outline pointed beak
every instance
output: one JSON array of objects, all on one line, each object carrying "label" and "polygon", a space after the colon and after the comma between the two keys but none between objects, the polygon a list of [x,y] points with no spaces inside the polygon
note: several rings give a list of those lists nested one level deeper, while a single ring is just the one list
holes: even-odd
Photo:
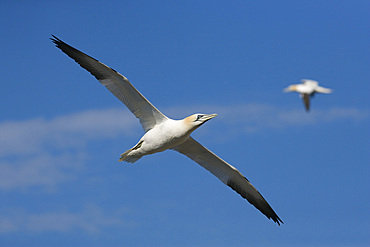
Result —
[{"label": "pointed beak", "polygon": [[205,121],[204,122],[209,120],[217,116],[217,114],[209,114],[205,115],[201,118],[203,120],[201,121]]},{"label": "pointed beak", "polygon": [[290,86],[286,88],[282,91],[285,92],[290,92],[291,91]]}]

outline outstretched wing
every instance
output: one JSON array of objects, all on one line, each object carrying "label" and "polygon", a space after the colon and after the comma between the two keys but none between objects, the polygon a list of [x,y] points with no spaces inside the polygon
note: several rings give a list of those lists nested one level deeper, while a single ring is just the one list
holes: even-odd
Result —
[{"label": "outstretched wing", "polygon": [[306,111],[308,112],[310,109],[310,95],[308,94],[302,94],[302,98],[305,106]]},{"label": "outstretched wing", "polygon": [[196,141],[190,136],[189,139],[183,143],[175,147],[174,150],[180,152],[199,164],[214,175],[219,178],[222,182],[230,187],[238,193],[250,203],[263,213],[268,219],[271,219],[279,225],[282,221],[263,197],[251,183],[235,168],[223,160],[206,148]]},{"label": "outstretched wing", "polygon": [[319,86],[318,85],[315,89],[315,92],[328,94],[332,92],[332,89],[326,88]]},{"label": "outstretched wing", "polygon": [[53,35],[52,42],[56,44],[56,47],[60,49],[70,57],[76,61],[79,65],[88,71],[103,85],[114,95],[127,106],[132,113],[139,119],[145,132],[149,130],[159,123],[167,119],[167,117],[160,112],[128,81],[128,79],[111,68],[82,52],[67,44]]}]

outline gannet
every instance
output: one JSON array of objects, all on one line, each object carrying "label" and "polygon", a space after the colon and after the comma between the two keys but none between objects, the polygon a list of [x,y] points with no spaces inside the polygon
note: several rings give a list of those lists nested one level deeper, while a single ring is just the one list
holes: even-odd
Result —
[{"label": "gannet", "polygon": [[214,118],[218,114],[204,114],[198,113],[181,120],[174,120],[169,118],[163,114],[146,99],[125,77],[106,65],[78,50],[52,35],[51,41],[66,54],[77,62],[80,66],[88,71],[103,85],[114,95],[127,106],[130,111],[138,118],[145,132],[139,142],[120,156],[119,161],[125,161],[131,163],[135,162],[144,156],[169,149],[175,150],[196,162],[218,178],[225,184],[229,186],[259,210],[269,219],[271,219],[279,225],[282,221],[263,197],[257,190],[237,169],[226,162],[192,138],[190,134],[210,119]]},{"label": "gannet", "polygon": [[313,97],[315,93],[323,93],[328,94],[332,92],[332,89],[326,88],[319,86],[317,81],[306,79],[302,79],[301,82],[303,83],[299,84],[294,84],[284,89],[284,92],[290,92],[294,91],[300,93],[300,96],[303,100],[305,107],[306,111],[308,112],[310,108],[310,97]]}]

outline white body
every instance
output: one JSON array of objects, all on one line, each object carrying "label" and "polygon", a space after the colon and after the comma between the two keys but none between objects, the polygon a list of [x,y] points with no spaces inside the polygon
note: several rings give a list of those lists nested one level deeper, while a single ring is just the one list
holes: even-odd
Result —
[{"label": "white body", "polygon": [[[143,156],[146,155],[164,151],[168,149],[171,149],[180,144],[186,141],[190,135],[191,131],[188,125],[187,126],[183,120],[176,120],[168,119],[146,132],[136,145],[126,153],[126,152],[122,155],[120,160],[124,160],[132,163],[136,161]],[[138,144],[140,147],[136,149],[135,148]]]},{"label": "white body", "polygon": [[157,152],[161,152],[174,147],[184,142],[190,136],[190,132],[189,127],[184,124],[182,120],[176,120],[168,119],[168,120],[156,126],[152,129],[145,133],[143,137],[139,140],[144,142],[142,146],[141,151],[143,155],[149,154]]},{"label": "white body", "polygon": [[326,88],[319,86],[318,82],[313,80],[303,79],[300,81],[303,83],[299,84],[294,84],[284,89],[284,92],[292,92],[294,91],[300,93],[300,97],[302,98],[305,105],[306,111],[309,111],[310,107],[310,98],[316,93],[323,93],[328,94],[332,92],[332,90],[328,88]]}]

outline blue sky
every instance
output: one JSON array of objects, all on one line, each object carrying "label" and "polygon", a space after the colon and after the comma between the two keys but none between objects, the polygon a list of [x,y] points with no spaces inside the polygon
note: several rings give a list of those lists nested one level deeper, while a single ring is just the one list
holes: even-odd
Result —
[{"label": "blue sky", "polygon": [[[81,1],[5,1],[0,2],[1,103],[0,108],[0,246],[294,246],[370,246],[370,194],[369,95],[370,62],[369,1]],[[219,114],[192,134],[194,138],[240,170],[258,189],[285,223],[280,227],[270,221],[246,201],[194,162],[176,152],[168,151],[143,158],[135,164],[118,163],[119,155],[136,144],[143,132],[136,118],[93,77],[55,47],[49,39],[52,34],[122,73],[159,109],[169,117],[179,119],[197,112]],[[306,113],[297,93],[284,94],[281,90],[290,84],[298,83],[303,78],[318,80],[322,86],[334,89],[333,95],[316,95],[312,102],[312,112]]]}]

